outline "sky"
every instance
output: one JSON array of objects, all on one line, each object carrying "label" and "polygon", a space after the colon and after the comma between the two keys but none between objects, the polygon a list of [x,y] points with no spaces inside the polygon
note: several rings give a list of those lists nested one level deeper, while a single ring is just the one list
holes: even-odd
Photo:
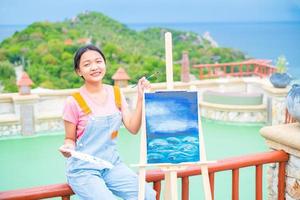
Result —
[{"label": "sky", "polygon": [[15,25],[30,24],[36,21],[61,21],[67,18],[71,18],[79,13],[87,10],[101,12],[110,17],[123,23],[174,23],[197,22],[255,22],[278,21],[300,21],[300,0],[208,0],[152,0],[85,0],[0,0],[0,25]]}]

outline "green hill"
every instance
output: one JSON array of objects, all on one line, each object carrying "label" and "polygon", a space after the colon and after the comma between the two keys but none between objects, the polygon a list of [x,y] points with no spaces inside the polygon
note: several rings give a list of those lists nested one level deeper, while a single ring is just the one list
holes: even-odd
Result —
[{"label": "green hill", "polygon": [[105,82],[112,83],[111,77],[118,67],[122,66],[126,69],[131,78],[131,82],[135,82],[139,77],[145,74],[150,74],[157,70],[162,72],[156,80],[151,80],[154,82],[164,81],[165,77],[164,72],[165,65],[164,56],[164,33],[168,31],[172,32],[173,40],[174,79],[179,80],[180,64],[175,62],[181,59],[182,51],[188,51],[190,56],[191,64],[212,62],[212,56],[220,56],[219,62],[237,61],[244,59],[244,54],[238,51],[227,48],[215,48],[211,46],[210,42],[195,33],[189,32],[185,32],[162,28],[153,28],[138,32],[130,29],[126,26],[100,13],[94,12],[87,12],[78,15],[75,18],[56,23],[44,22],[37,22],[30,25],[24,30],[16,33],[11,37],[6,39],[0,43],[0,80],[2,85],[4,85],[4,91],[16,91],[15,78],[13,67],[22,64],[35,84],[34,87],[39,86],[49,88],[70,88],[79,87],[82,83],[80,78],[74,73],[73,66],[73,56],[78,47],[83,46],[85,42],[89,41],[101,48],[104,52],[107,59],[107,71]]}]

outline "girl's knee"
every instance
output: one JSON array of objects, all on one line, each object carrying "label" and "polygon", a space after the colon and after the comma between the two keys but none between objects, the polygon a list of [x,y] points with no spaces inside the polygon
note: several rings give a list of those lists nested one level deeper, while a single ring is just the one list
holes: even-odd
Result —
[{"label": "girl's knee", "polygon": [[112,192],[108,189],[103,179],[98,176],[91,174],[85,174],[77,176],[69,177],[68,178],[68,182],[74,192],[80,200],[92,200],[107,199],[111,199],[109,200],[115,199],[115,197]]},{"label": "girl's knee", "polygon": [[[146,184],[145,191],[145,195],[144,193],[145,198],[143,199],[148,200],[155,200],[156,198],[156,191],[150,186],[152,185]],[[139,194],[138,190],[130,194],[128,193],[125,195],[128,197],[125,197],[123,196],[124,199],[129,200],[137,200],[138,198],[138,194]]]}]

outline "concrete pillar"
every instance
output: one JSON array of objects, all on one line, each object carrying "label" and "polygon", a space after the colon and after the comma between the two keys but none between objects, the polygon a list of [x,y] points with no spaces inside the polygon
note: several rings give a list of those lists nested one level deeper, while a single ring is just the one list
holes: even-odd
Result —
[{"label": "concrete pillar", "polygon": [[190,76],[189,78],[190,73],[189,69],[190,65],[189,60],[188,53],[187,51],[183,51],[182,54],[181,69],[181,81],[184,82],[189,82],[190,80]]},{"label": "concrete pillar", "polygon": [[34,108],[34,104],[38,101],[39,97],[38,95],[17,95],[13,97],[14,105],[15,103],[15,108],[19,110],[20,111],[16,112],[19,116],[21,129],[21,134],[24,135],[33,135],[35,131],[35,123]]},{"label": "concrete pillar", "polygon": [[272,125],[283,124],[285,121],[286,100],[286,97],[289,90],[289,88],[287,88],[281,89],[272,87],[264,86],[263,89],[265,95],[267,106],[267,114],[268,112],[267,121],[268,119],[267,123],[268,125]]}]

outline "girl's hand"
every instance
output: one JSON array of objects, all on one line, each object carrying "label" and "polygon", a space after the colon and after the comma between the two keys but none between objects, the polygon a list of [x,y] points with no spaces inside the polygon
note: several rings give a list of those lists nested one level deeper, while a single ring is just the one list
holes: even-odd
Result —
[{"label": "girl's hand", "polygon": [[143,98],[143,93],[145,89],[150,89],[151,87],[150,83],[145,77],[141,77],[143,78],[139,79],[138,84],[138,99],[142,100]]},{"label": "girl's hand", "polygon": [[63,155],[64,156],[67,158],[71,156],[71,154],[68,150],[67,152],[68,149],[73,150],[75,149],[75,145],[71,143],[66,143],[60,147],[59,150]]}]

